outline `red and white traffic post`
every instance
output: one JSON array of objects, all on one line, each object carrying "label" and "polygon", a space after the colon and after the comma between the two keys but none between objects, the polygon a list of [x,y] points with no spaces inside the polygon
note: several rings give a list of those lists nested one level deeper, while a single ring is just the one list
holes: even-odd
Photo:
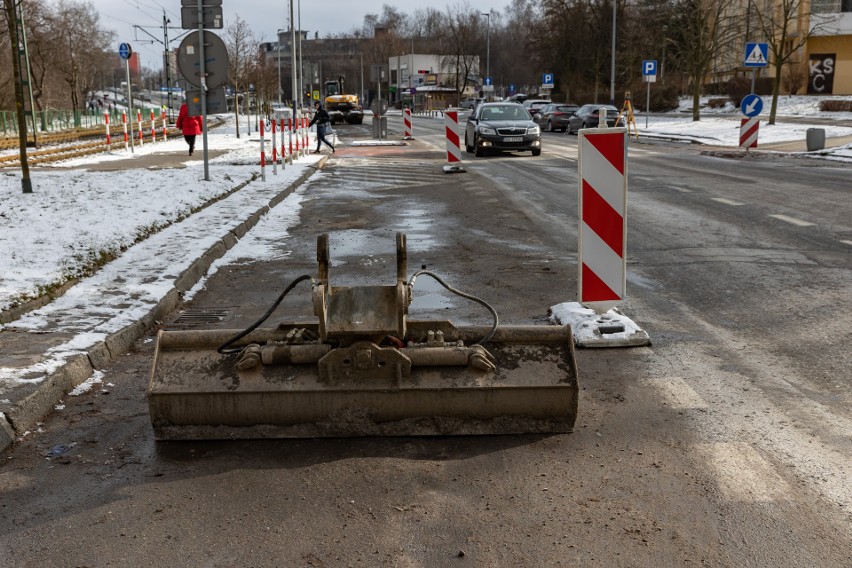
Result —
[{"label": "red and white traffic post", "polygon": [[125,150],[129,150],[128,128],[127,127],[127,115],[126,111],[122,111],[122,117],[123,131]]},{"label": "red and white traffic post", "polygon": [[578,274],[579,303],[600,313],[604,313],[617,305],[626,296],[626,219],[627,197],[627,147],[628,137],[626,128],[598,128],[580,130],[578,142],[579,154],[579,187]]},{"label": "red and white traffic post", "polygon": [[142,116],[141,110],[137,110],[137,121],[139,136],[139,144],[141,148],[144,143],[144,136]]},{"label": "red and white traffic post", "polygon": [[165,110],[164,108],[161,112],[162,124],[163,129],[162,131],[162,135],[163,141],[167,141],[167,115]]},{"label": "red and white traffic post", "polygon": [[750,148],[756,148],[758,139],[759,121],[757,117],[741,119],[739,147],[747,150]]},{"label": "red and white traffic post", "polygon": [[277,146],[276,125],[276,121],[273,117],[271,120],[271,133],[272,155],[273,175],[277,175],[277,164],[278,160],[277,153]]},{"label": "red and white traffic post", "polygon": [[105,125],[105,129],[106,141],[107,151],[111,150],[110,122],[110,116],[108,111],[104,112]]},{"label": "red and white traffic post", "polygon": [[300,134],[298,128],[299,113],[298,110],[294,117],[293,122],[293,128],[291,134],[295,141],[295,153],[294,155],[297,160],[301,156],[300,139]]},{"label": "red and white traffic post", "polygon": [[413,139],[412,130],[413,132],[412,125],[411,108],[405,108],[403,112],[403,140],[409,140]]},{"label": "red and white traffic post", "polygon": [[265,156],[265,119],[261,119],[259,124],[260,146],[260,157],[261,177],[262,181],[266,182],[265,169],[265,165],[266,161]]},{"label": "red and white traffic post", "polygon": [[444,114],[447,154],[447,158],[448,164],[442,168],[445,173],[465,173],[466,171],[461,165],[461,151],[459,134],[458,111],[446,111]]},{"label": "red and white traffic post", "polygon": [[150,112],[151,129],[152,143],[156,141],[156,129],[155,116],[155,112],[152,108]]},{"label": "red and white traffic post", "polygon": [[279,124],[279,128],[281,135],[281,143],[280,152],[282,168],[285,168],[286,160],[286,151],[285,128],[285,119],[281,117]]}]

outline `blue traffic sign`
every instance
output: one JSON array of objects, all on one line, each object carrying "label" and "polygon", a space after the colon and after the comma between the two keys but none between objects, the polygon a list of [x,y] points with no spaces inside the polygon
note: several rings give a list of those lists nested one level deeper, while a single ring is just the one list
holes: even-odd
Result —
[{"label": "blue traffic sign", "polygon": [[542,84],[547,85],[553,85],[554,83],[554,74],[550,73],[547,73],[543,75]]},{"label": "blue traffic sign", "polygon": [[132,54],[132,49],[129,43],[121,43],[119,47],[119,51],[118,52],[121,59],[126,60],[130,58]]},{"label": "blue traffic sign", "polygon": [[508,90],[509,94],[514,94],[516,90],[516,88],[515,84],[511,84],[511,82],[508,87]]},{"label": "blue traffic sign", "polygon": [[747,67],[766,67],[768,64],[768,43],[747,42],[746,44],[744,66]]},{"label": "blue traffic sign", "polygon": [[744,97],[741,102],[741,111],[746,117],[751,118],[758,116],[762,112],[763,106],[763,101],[757,94],[749,94]]},{"label": "blue traffic sign", "polygon": [[490,77],[485,77],[484,80],[483,84],[486,85],[492,85],[492,78]]},{"label": "blue traffic sign", "polygon": [[643,60],[642,65],[642,72],[643,76],[656,75],[657,73],[657,60]]}]

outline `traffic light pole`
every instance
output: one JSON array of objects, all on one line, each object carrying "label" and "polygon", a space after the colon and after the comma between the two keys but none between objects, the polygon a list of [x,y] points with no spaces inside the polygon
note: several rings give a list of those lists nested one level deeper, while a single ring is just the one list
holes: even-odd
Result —
[{"label": "traffic light pole", "polygon": [[205,43],[204,34],[203,7],[202,0],[198,0],[197,5],[199,36],[199,42],[201,97],[202,123],[203,156],[204,166],[204,180],[210,182],[208,152],[207,119],[207,89],[205,59]]}]

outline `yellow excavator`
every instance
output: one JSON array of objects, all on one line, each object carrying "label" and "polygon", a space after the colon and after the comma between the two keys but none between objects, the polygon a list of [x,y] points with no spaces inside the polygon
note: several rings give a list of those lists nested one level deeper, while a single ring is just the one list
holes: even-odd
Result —
[{"label": "yellow excavator", "polygon": [[[494,308],[481,299],[453,288],[434,272],[421,270],[408,277],[405,234],[396,234],[397,276],[392,285],[338,286],[331,284],[328,234],[319,236],[317,245],[318,275],[294,278],[260,320],[243,330],[161,330],[158,334],[148,393],[150,417],[157,440],[500,434],[571,432],[576,420],[578,396],[578,380],[571,326],[545,325],[502,325]],[[416,278],[430,276],[454,294],[483,306],[492,314],[492,325],[457,326],[446,320],[417,321],[407,318]],[[310,280],[315,321],[283,322],[268,328],[260,327],[292,289]]]},{"label": "yellow excavator", "polygon": [[325,92],[324,107],[328,111],[332,124],[339,124],[345,122],[349,124],[362,124],[364,115],[362,106],[360,105],[358,96],[354,94],[346,94],[344,88],[344,76],[340,75],[336,80],[326,81],[324,85]]}]

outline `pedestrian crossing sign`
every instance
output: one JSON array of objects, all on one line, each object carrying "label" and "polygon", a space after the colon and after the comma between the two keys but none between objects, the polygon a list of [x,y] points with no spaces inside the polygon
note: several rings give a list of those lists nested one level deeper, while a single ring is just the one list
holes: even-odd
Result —
[{"label": "pedestrian crossing sign", "polygon": [[744,67],[766,67],[768,64],[768,43],[763,43],[750,42],[746,44]]}]

